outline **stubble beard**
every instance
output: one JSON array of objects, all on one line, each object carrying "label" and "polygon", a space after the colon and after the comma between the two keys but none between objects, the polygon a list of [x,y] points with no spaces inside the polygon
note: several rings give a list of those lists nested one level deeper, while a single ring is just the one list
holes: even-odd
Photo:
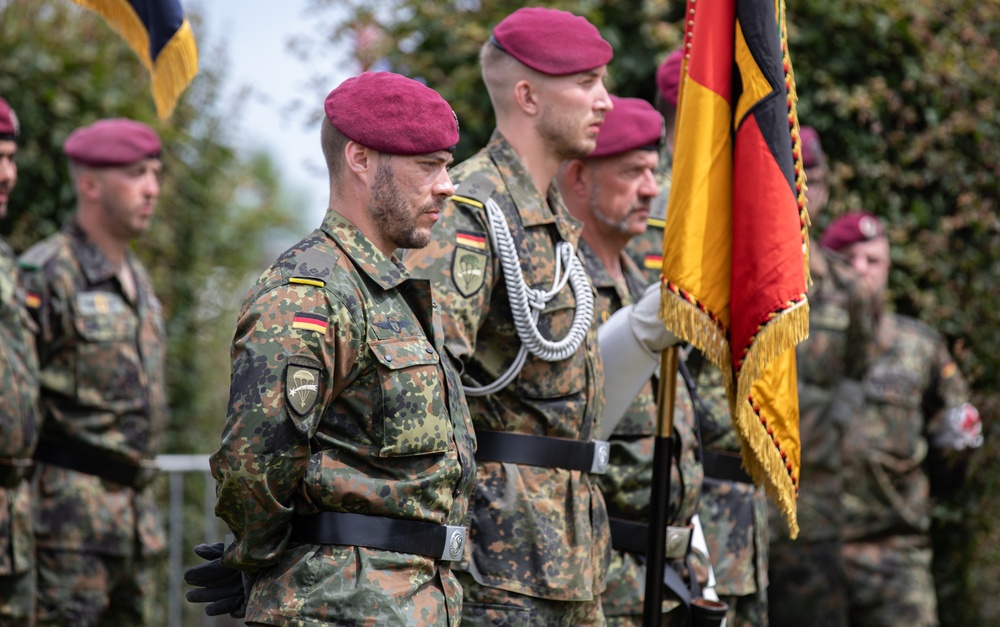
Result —
[{"label": "stubble beard", "polygon": [[581,120],[563,115],[550,108],[545,110],[540,119],[538,127],[539,133],[546,144],[560,160],[584,158],[596,148],[596,139],[588,137],[580,128]]},{"label": "stubble beard", "polygon": [[414,214],[395,182],[393,171],[388,162],[382,161],[378,166],[372,186],[369,210],[376,228],[381,235],[397,248],[415,249],[427,246],[431,239],[430,230],[422,231],[417,229],[415,217],[432,210],[441,211],[447,198],[432,200],[425,204]]},{"label": "stubble beard", "polygon": [[631,233],[630,224],[631,218],[638,210],[643,209],[649,211],[649,203],[638,200],[632,204],[624,217],[619,220],[615,220],[601,209],[598,200],[600,193],[599,185],[595,182],[591,190],[589,201],[591,212],[600,223],[617,233],[625,236],[632,237],[639,234]]}]

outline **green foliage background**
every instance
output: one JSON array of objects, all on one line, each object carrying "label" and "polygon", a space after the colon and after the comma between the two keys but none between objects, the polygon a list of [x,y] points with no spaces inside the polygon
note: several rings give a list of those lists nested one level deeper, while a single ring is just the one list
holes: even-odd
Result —
[{"label": "green foliage background", "polygon": [[[72,129],[105,117],[126,116],[152,125],[164,142],[160,201],[150,231],[133,246],[151,272],[157,292],[164,305],[169,337],[167,366],[171,419],[163,453],[209,453],[217,447],[225,417],[229,383],[229,346],[242,296],[277,252],[270,242],[302,230],[292,209],[294,201],[281,187],[274,159],[264,154],[241,156],[233,148],[234,125],[240,113],[222,100],[220,78],[225,69],[225,52],[210,44],[196,17],[192,16],[201,56],[201,71],[168,121],[156,120],[147,74],[134,53],[98,17],[63,0],[0,0],[0,93],[16,110],[22,125],[18,156],[19,180],[11,198],[9,218],[0,224],[0,231],[18,252],[59,229],[76,206],[61,145]],[[185,483],[184,540],[185,560],[197,560],[189,549],[202,540],[202,481]],[[183,624],[201,624],[201,607],[185,603]],[[166,582],[159,589],[156,614],[166,625]],[[160,581],[176,580],[180,573],[167,573],[165,560],[161,565]],[[153,485],[165,502],[166,480]]]},{"label": "green foliage background", "polygon": [[[789,44],[798,82],[800,120],[819,129],[832,169],[832,203],[815,231],[843,212],[864,208],[886,218],[893,246],[892,298],[898,310],[929,322],[944,333],[972,388],[987,425],[987,444],[973,461],[967,487],[938,505],[935,532],[937,581],[944,626],[1000,623],[1000,511],[1000,431],[992,423],[1000,408],[1000,336],[997,332],[1000,290],[990,289],[1000,275],[1000,122],[997,68],[1000,63],[1000,3],[966,0],[788,0]],[[151,123],[165,140],[165,173],[159,213],[151,231],[136,247],[152,271],[169,316],[172,423],[167,452],[208,452],[218,440],[228,387],[228,345],[239,300],[252,278],[272,257],[266,246],[277,227],[299,231],[269,156],[239,157],[230,144],[233,115],[220,108],[219,77],[225,68],[225,53],[207,46],[198,28],[203,70],[169,122],[155,121],[147,77],[131,51],[97,18],[62,1],[0,0],[0,93],[13,104],[24,126],[18,161],[21,176],[1,231],[18,251],[59,228],[74,204],[60,147],[70,130],[100,117],[124,115]],[[425,80],[453,103],[463,132],[456,159],[468,157],[486,142],[494,121],[479,74],[477,52],[495,23],[525,3],[508,0],[314,0],[309,4],[319,26],[295,44],[307,63],[332,42],[352,43],[363,68],[376,63]],[[653,98],[655,65],[680,42],[684,4],[665,0],[559,0],[543,4],[588,16],[615,48],[608,83],[615,94]],[[379,26],[384,36],[360,46],[360,26]]]},{"label": "green foliage background", "polygon": [[[833,216],[863,208],[885,218],[894,250],[890,294],[897,310],[929,322],[944,333],[955,356],[974,389],[974,400],[987,423],[987,444],[974,458],[965,490],[940,501],[935,522],[936,570],[943,625],[996,624],[1000,617],[1000,504],[996,498],[1000,464],[1000,432],[993,423],[1000,407],[997,383],[1000,372],[1000,290],[990,289],[1000,276],[1000,119],[996,67],[1000,66],[1000,3],[965,0],[787,0],[789,45],[798,82],[800,120],[818,129],[832,167],[832,204],[813,230],[818,234]],[[353,44],[361,67],[373,65],[424,79],[450,102],[459,116],[462,136],[456,159],[468,157],[486,142],[494,123],[477,64],[478,51],[497,21],[527,3],[504,0],[385,0],[378,2],[314,0],[312,9],[333,19],[320,25],[321,37]],[[615,56],[609,67],[609,89],[621,95],[653,98],[655,67],[680,42],[684,3],[661,0],[578,0],[537,3],[587,16],[614,46]],[[384,38],[361,46],[358,33],[380,27]]]}]

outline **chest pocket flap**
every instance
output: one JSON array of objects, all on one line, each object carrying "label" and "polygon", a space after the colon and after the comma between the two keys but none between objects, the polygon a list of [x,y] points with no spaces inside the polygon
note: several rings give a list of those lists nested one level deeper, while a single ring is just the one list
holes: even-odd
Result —
[{"label": "chest pocket flap", "polygon": [[108,292],[81,292],[76,295],[75,302],[77,313],[75,320],[76,328],[82,339],[91,342],[116,342],[135,338],[137,324],[136,317],[132,315],[131,308],[120,295]]},{"label": "chest pocket flap", "polygon": [[440,356],[429,341],[419,336],[369,342],[369,348],[375,359],[381,385],[382,443],[379,455],[383,457],[418,455],[444,452],[448,450],[450,438],[450,422],[445,397],[445,390],[441,379]]}]

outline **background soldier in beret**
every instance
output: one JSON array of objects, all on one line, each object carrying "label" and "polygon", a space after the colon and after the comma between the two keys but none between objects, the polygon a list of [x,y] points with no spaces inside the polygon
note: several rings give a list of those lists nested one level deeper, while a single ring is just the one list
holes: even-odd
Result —
[{"label": "background soldier in beret", "polygon": [[[843,480],[840,450],[845,425],[860,409],[860,381],[867,367],[867,355],[874,333],[870,297],[858,286],[856,273],[839,255],[831,253],[813,241],[810,247],[810,272],[813,282],[809,290],[809,337],[796,347],[799,407],[799,431],[802,444],[801,478],[797,501],[797,513],[801,531],[795,541],[790,540],[783,518],[774,506],[769,506],[769,565],[768,610],[771,627],[795,627],[806,624],[818,627],[844,627],[848,624],[846,577],[842,560],[840,535],[843,524],[843,510],[840,504]],[[807,209],[814,225],[827,202],[826,162],[816,130],[804,125],[800,130],[803,163],[807,177]]]},{"label": "background soldier in beret", "polygon": [[671,181],[673,142],[677,103],[683,56],[683,51],[678,49],[670,53],[658,67],[656,74],[657,91],[654,105],[664,118],[665,132],[663,144],[660,150],[659,161],[655,175],[659,190],[657,197],[651,203],[646,230],[631,239],[627,247],[627,253],[643,272],[648,283],[659,282],[662,268],[665,224]]},{"label": "background soldier in beret", "polygon": [[[427,281],[412,278],[391,254],[398,248],[419,248],[431,242],[431,229],[454,190],[446,170],[459,133],[452,108],[433,90],[401,75],[384,72],[349,78],[327,96],[321,138],[330,178],[330,206],[321,226],[283,254],[264,272],[243,303],[233,343],[233,372],[228,415],[220,449],[210,459],[218,487],[216,512],[236,535],[220,561],[192,568],[186,580],[210,588],[189,593],[190,600],[213,600],[208,613],[233,612],[255,625],[459,625],[463,592],[447,561],[461,558],[464,547],[464,519],[475,472],[473,431],[458,375],[445,349],[439,311]],[[229,600],[212,589],[228,567],[243,572],[248,597],[241,581]]]},{"label": "background soldier in beret", "polygon": [[151,604],[155,588],[151,557],[162,552],[165,540],[149,483],[168,417],[164,380],[165,331],[160,307],[146,271],[129,248],[130,242],[147,230],[159,196],[160,140],[150,127],[127,119],[101,120],[71,133],[64,144],[77,201],[76,211],[63,231],[33,246],[22,257],[30,309],[38,326],[37,346],[40,366],[42,430],[35,458],[39,463],[36,533],[38,548],[38,622],[44,625],[151,625]]},{"label": "background soldier in beret", "polygon": [[567,211],[553,179],[562,160],[583,157],[593,150],[605,114],[612,106],[602,80],[613,51],[594,26],[581,17],[552,9],[520,8],[497,25],[481,53],[482,72],[496,114],[497,128],[486,148],[451,171],[458,187],[453,201],[445,206],[435,239],[427,248],[409,253],[404,260],[416,275],[428,277],[441,297],[448,351],[463,362],[463,379],[476,432],[478,476],[470,507],[470,549],[459,573],[466,594],[464,616],[468,625],[603,625],[600,601],[605,579],[609,537],[606,506],[591,472],[604,470],[608,445],[590,441],[599,436],[603,399],[603,372],[593,327],[593,288],[575,252],[582,226]]},{"label": "background soldier in beret", "polygon": [[[563,162],[556,180],[570,212],[584,224],[579,252],[597,291],[596,314],[599,324],[622,307],[639,301],[647,285],[646,277],[624,250],[629,241],[646,230],[651,204],[659,192],[655,174],[664,131],[663,118],[646,100],[611,97],[615,108],[607,114],[594,151],[585,158]],[[657,415],[655,377],[644,386],[612,434],[608,472],[598,478],[610,515],[613,550],[602,602],[608,624],[621,627],[642,625],[646,570],[645,564],[650,504],[654,440]],[[683,377],[678,373],[673,436],[678,454],[672,461],[669,503],[668,559],[666,567],[674,573],[663,604],[663,625],[688,625],[688,615],[680,605],[683,598],[690,604],[688,569],[684,562],[690,548],[691,524],[700,495],[703,472],[697,453],[694,407]]]},{"label": "background soldier in beret", "polygon": [[[35,583],[34,541],[32,533],[32,509],[31,488],[28,480],[31,469],[31,456],[37,441],[37,417],[38,375],[32,324],[28,316],[15,253],[4,240],[0,238],[0,625],[34,625]],[[4,99],[0,97],[0,219],[5,218],[10,194],[17,180],[16,154],[17,150],[18,122],[15,113]]]},{"label": "background soldier in beret", "polygon": [[957,490],[963,462],[972,450],[982,445],[982,425],[976,408],[969,403],[968,388],[940,334],[920,321],[885,310],[887,281],[890,265],[889,242],[879,218],[867,213],[850,213],[832,222],[821,239],[822,246],[845,256],[874,302],[876,332],[871,361],[859,387],[861,411],[852,414],[845,427],[842,448],[844,478],[841,505],[844,511],[843,554],[848,580],[850,624],[860,626],[891,625],[929,626],[938,624],[935,592],[930,568],[932,557],[929,535],[932,476],[951,480],[935,487],[945,493]]}]

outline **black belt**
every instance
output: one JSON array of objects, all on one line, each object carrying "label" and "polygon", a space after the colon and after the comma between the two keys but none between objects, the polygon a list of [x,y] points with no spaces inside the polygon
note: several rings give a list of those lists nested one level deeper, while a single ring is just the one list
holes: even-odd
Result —
[{"label": "black belt", "polygon": [[607,470],[610,448],[608,442],[596,440],[586,442],[561,438],[496,431],[476,430],[477,444],[476,461],[495,461],[516,463],[526,465],[575,470],[597,474],[604,474]]},{"label": "black belt", "polygon": [[324,511],[313,515],[293,517],[291,540],[298,543],[358,546],[425,556],[444,561],[455,561],[462,558],[466,535],[466,527],[442,525],[420,521],[352,513]]},{"label": "black belt", "polygon": [[6,458],[0,457],[0,487],[5,488],[11,488],[15,487],[23,480],[28,479],[32,476],[35,467],[33,459],[27,458]]},{"label": "black belt", "polygon": [[[648,551],[648,544],[649,524],[613,517],[609,517],[612,545],[612,549],[645,555]],[[666,556],[670,559],[682,559],[687,552],[691,538],[691,528],[668,526],[666,530],[666,541],[665,548]]]},{"label": "black belt", "polygon": [[742,468],[742,458],[737,454],[703,450],[703,457],[704,475],[710,478],[743,483],[754,484],[753,478]]},{"label": "black belt", "polygon": [[158,473],[158,469],[154,460],[144,460],[137,464],[119,461],[107,455],[85,449],[73,448],[71,444],[57,444],[43,440],[38,446],[33,456],[36,461],[91,475],[138,490],[142,490],[151,483]]}]

